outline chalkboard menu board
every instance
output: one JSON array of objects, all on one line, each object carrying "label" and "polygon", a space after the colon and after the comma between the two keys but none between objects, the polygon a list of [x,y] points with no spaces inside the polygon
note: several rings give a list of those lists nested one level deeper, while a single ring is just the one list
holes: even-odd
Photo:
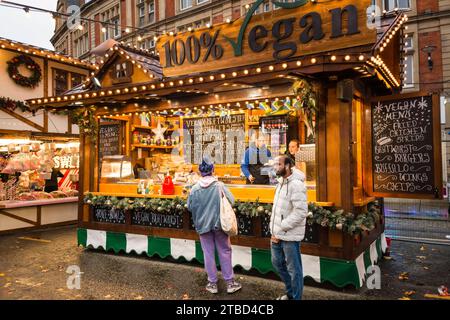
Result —
[{"label": "chalkboard menu board", "polygon": [[92,209],[94,210],[93,215],[94,221],[97,222],[105,223],[118,224],[125,224],[125,214],[123,210],[120,210],[112,208],[108,206],[96,206]]},{"label": "chalkboard menu board", "polygon": [[121,123],[109,123],[107,124],[100,124],[99,133],[99,156],[100,160],[103,156],[121,155],[121,130],[122,126]]},{"label": "chalkboard menu board", "polygon": [[209,155],[214,159],[216,164],[240,164],[242,160],[245,150],[245,114],[234,114],[221,117],[185,118],[183,124],[185,135],[183,138],[184,152],[187,162],[200,164],[204,155]]},{"label": "chalkboard menu board", "polygon": [[164,228],[181,229],[183,228],[183,214],[168,214],[149,211],[143,210],[136,210],[138,211],[133,211],[132,216],[132,225],[148,226]]},{"label": "chalkboard menu board", "polygon": [[372,159],[373,181],[373,191],[377,193],[409,196],[413,198],[417,195],[435,195],[436,189],[435,153],[436,143],[434,143],[433,100],[432,96],[420,96],[391,100],[382,99],[372,104],[372,134],[373,142]]}]

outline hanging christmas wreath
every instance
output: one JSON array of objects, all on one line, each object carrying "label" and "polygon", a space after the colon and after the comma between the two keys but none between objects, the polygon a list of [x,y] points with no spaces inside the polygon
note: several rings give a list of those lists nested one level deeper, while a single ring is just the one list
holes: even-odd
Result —
[{"label": "hanging christmas wreath", "polygon": [[[25,55],[20,55],[15,57],[11,60],[7,62],[8,66],[7,70],[10,77],[15,83],[21,86],[26,87],[33,88],[37,86],[40,82],[42,78],[42,72],[40,66],[33,60],[29,57]],[[21,65],[25,65],[26,68],[31,71],[32,74],[29,77],[21,75],[18,69]]]}]

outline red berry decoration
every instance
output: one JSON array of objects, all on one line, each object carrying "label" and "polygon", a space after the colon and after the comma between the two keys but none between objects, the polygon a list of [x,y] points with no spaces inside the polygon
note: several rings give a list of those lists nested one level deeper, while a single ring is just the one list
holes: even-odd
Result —
[{"label": "red berry decoration", "polygon": [[[40,66],[33,60],[29,57],[25,55],[20,55],[7,62],[8,66],[7,70],[10,77],[17,84],[21,86],[32,88],[36,87],[40,82],[42,78],[42,74]],[[32,75],[28,77],[23,76],[19,73],[18,68],[22,65],[26,65],[27,69],[32,70]]]}]

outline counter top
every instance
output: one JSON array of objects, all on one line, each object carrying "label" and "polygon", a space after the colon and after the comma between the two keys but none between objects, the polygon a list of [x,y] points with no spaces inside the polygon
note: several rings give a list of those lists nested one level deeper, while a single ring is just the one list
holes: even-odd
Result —
[{"label": "counter top", "polygon": [[41,200],[23,201],[14,200],[4,201],[0,201],[0,209],[8,209],[15,208],[30,207],[39,206],[52,205],[68,203],[78,202],[79,198],[77,197],[69,197],[67,198],[45,199]]},{"label": "counter top", "polygon": [[[169,199],[173,199],[178,198],[185,199],[188,197],[181,195],[162,195],[156,194],[146,195],[142,195],[134,193],[117,193],[95,192],[87,192],[84,194],[91,194],[95,196],[105,196],[121,198],[152,198]],[[331,202],[323,202],[309,201],[323,207],[331,207],[335,204]],[[256,200],[255,198],[249,199],[251,198],[244,198],[236,197],[235,201],[236,200],[243,202],[255,202]],[[272,203],[273,199],[264,198],[259,200],[260,203]]]}]

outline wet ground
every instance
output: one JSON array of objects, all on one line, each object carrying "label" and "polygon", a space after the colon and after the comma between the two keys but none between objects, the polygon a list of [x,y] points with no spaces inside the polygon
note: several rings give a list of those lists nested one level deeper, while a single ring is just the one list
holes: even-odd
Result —
[{"label": "wet ground", "polygon": [[[221,299],[254,300],[275,299],[283,290],[283,284],[273,275],[262,277],[254,273],[237,271],[237,280],[243,284],[243,290],[233,295],[224,294],[224,284],[220,284],[221,293],[213,296],[204,290],[206,276],[201,265],[164,260],[133,255],[117,255],[76,247],[76,227],[66,227],[57,229],[4,236],[0,236],[0,299],[77,299],[88,300],[92,299],[113,300]],[[390,259],[384,259],[381,263],[381,290],[370,290],[366,288],[356,290],[352,288],[337,289],[329,285],[318,285],[313,282],[307,282],[304,293],[304,298],[317,300],[340,299],[400,299],[409,291],[410,299],[424,299],[426,293],[437,293],[437,288],[442,285],[450,286],[450,246],[425,245],[393,240]],[[66,271],[69,266],[79,266],[81,271],[81,289],[68,290],[67,283],[69,275]],[[405,272],[403,280],[399,279],[400,274]],[[76,281],[69,280],[69,284],[76,284]]]}]

